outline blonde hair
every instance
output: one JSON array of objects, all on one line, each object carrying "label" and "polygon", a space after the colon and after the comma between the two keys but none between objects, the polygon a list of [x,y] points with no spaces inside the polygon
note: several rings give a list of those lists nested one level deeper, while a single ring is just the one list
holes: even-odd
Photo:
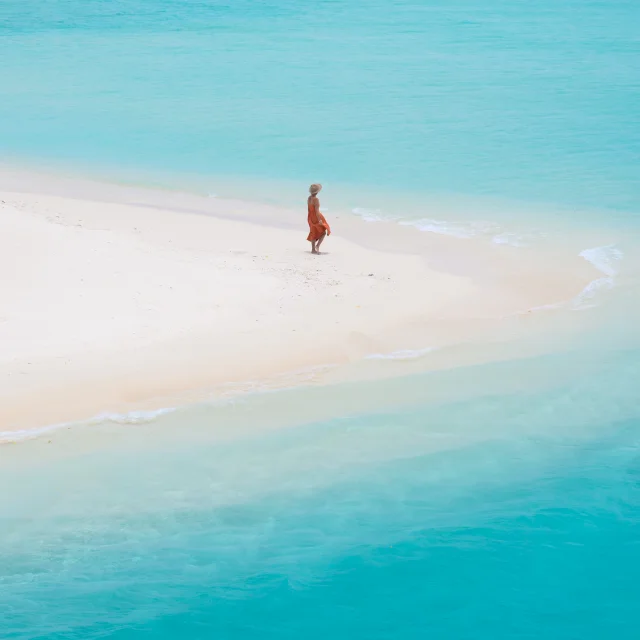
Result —
[{"label": "blonde hair", "polygon": [[310,194],[315,196],[322,189],[322,185],[318,183],[315,183],[310,185],[309,190]]}]

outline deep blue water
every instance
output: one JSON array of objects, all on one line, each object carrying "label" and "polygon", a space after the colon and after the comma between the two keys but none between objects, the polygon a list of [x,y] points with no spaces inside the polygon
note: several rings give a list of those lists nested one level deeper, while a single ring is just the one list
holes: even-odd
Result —
[{"label": "deep blue water", "polygon": [[[0,639],[267,638],[552,638],[564,639],[637,638],[640,558],[639,427],[640,354],[623,336],[634,332],[634,317],[623,301],[595,338],[576,353],[447,373],[453,385],[465,378],[458,398],[435,405],[418,396],[413,404],[219,442],[179,437],[192,424],[188,411],[149,428],[178,434],[158,444],[151,430],[148,449],[126,444],[79,454],[55,437],[51,454],[45,442],[0,447]],[[0,4],[0,152],[7,161],[64,162],[81,168],[253,178],[377,187],[402,192],[477,194],[564,205],[568,224],[582,222],[581,208],[614,209],[633,215],[640,210],[640,38],[640,5],[632,0],[443,2],[249,1],[126,0],[3,0]],[[492,392],[468,394],[477,382],[497,381]],[[410,383],[429,390],[441,378],[425,376]],[[527,388],[533,369],[546,386]],[[201,429],[219,428],[214,410]],[[560,362],[574,373],[556,381]],[[331,387],[314,401],[332,403]]]}]

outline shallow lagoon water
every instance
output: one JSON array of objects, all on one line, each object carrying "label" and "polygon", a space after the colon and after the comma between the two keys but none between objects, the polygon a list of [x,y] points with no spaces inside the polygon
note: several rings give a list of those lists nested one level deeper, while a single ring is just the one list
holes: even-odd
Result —
[{"label": "shallow lagoon water", "polygon": [[1,7],[0,138],[4,155],[70,161],[77,165],[262,178],[308,182],[313,180],[452,194],[489,195],[587,208],[617,208],[637,212],[640,199],[637,183],[640,141],[637,125],[638,81],[637,3],[627,0],[523,4],[498,0],[482,5],[466,0],[452,2],[296,2],[280,0],[265,3],[167,0],[120,0],[88,3],[71,0],[48,2],[6,0]]},{"label": "shallow lagoon water", "polygon": [[[340,211],[421,224],[425,233],[485,233],[513,244],[560,222],[564,230],[607,227],[606,239],[579,250],[611,246],[625,257],[615,263],[615,287],[603,289],[582,311],[589,327],[582,339],[535,358],[518,357],[517,347],[504,362],[374,382],[249,397],[234,416],[213,405],[179,410],[148,424],[91,425],[0,448],[0,636],[13,639],[277,637],[412,638],[637,638],[638,492],[639,375],[636,243],[640,167],[637,2],[440,3],[436,2],[186,2],[175,0],[98,2],[5,0],[0,8],[0,148],[6,161],[70,167],[120,179],[151,175],[160,184],[198,184],[198,191],[292,201],[295,185],[321,180]],[[421,201],[456,203],[440,216],[423,215]],[[307,401],[328,408],[322,415],[305,417]],[[351,405],[343,398],[368,396],[376,403]],[[522,203],[515,209],[491,206],[504,199]]]},{"label": "shallow lagoon water", "polygon": [[[638,387],[640,372],[637,352],[601,352],[584,359],[579,369],[559,355],[425,375],[412,381],[417,395],[403,406],[267,431],[256,428],[219,436],[215,407],[199,414],[199,425],[180,433],[185,417],[167,416],[133,434],[140,426],[110,426],[117,445],[93,447],[89,431],[2,447],[3,484],[15,488],[3,497],[2,557],[2,616],[5,638],[158,637],[391,637],[571,637],[636,636],[634,567],[638,564]],[[476,376],[495,381],[464,398],[437,403],[420,401],[419,384],[467,385]],[[538,384],[500,394],[490,392],[504,380],[528,376],[536,368]],[[245,421],[260,424],[260,408],[245,404]],[[282,402],[303,402],[305,391],[283,392]],[[332,389],[318,391],[329,403]]]}]

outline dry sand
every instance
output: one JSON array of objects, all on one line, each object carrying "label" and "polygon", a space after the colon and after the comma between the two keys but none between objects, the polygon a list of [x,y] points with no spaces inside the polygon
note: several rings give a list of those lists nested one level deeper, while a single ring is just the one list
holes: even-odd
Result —
[{"label": "dry sand", "polygon": [[77,197],[0,190],[0,270],[0,432],[84,419],[103,412],[158,407],[177,400],[201,397],[222,385],[274,380],[279,376],[361,361],[369,355],[442,346],[453,341],[468,340],[503,318],[576,295],[597,273],[575,255],[558,265],[529,252],[492,247],[460,239],[439,237],[391,224],[367,224],[354,218],[330,219],[334,233],[324,244],[325,255],[311,256],[306,238],[306,212],[287,212],[257,204],[205,199],[199,214],[195,197],[186,196],[179,207],[174,195],[157,192],[150,200],[139,193],[135,199],[123,188],[107,202],[104,193],[92,200],[86,190]]}]

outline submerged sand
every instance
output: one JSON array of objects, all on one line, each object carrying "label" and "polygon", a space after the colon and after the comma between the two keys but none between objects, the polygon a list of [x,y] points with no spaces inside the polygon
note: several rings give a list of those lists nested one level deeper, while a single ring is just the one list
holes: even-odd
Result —
[{"label": "submerged sand", "polygon": [[60,180],[40,183],[43,193],[6,173],[0,181],[0,233],[3,240],[0,323],[0,431],[22,430],[54,423],[85,419],[102,412],[150,408],[201,398],[224,386],[294,379],[299,372],[318,372],[367,360],[372,355],[424,353],[500,330],[505,320],[575,296],[599,273],[575,253],[495,246],[483,241],[440,236],[389,223],[369,224],[353,217],[328,215],[334,234],[324,243],[325,255],[309,254],[304,206],[297,212],[260,204],[86,183],[72,190]]}]

